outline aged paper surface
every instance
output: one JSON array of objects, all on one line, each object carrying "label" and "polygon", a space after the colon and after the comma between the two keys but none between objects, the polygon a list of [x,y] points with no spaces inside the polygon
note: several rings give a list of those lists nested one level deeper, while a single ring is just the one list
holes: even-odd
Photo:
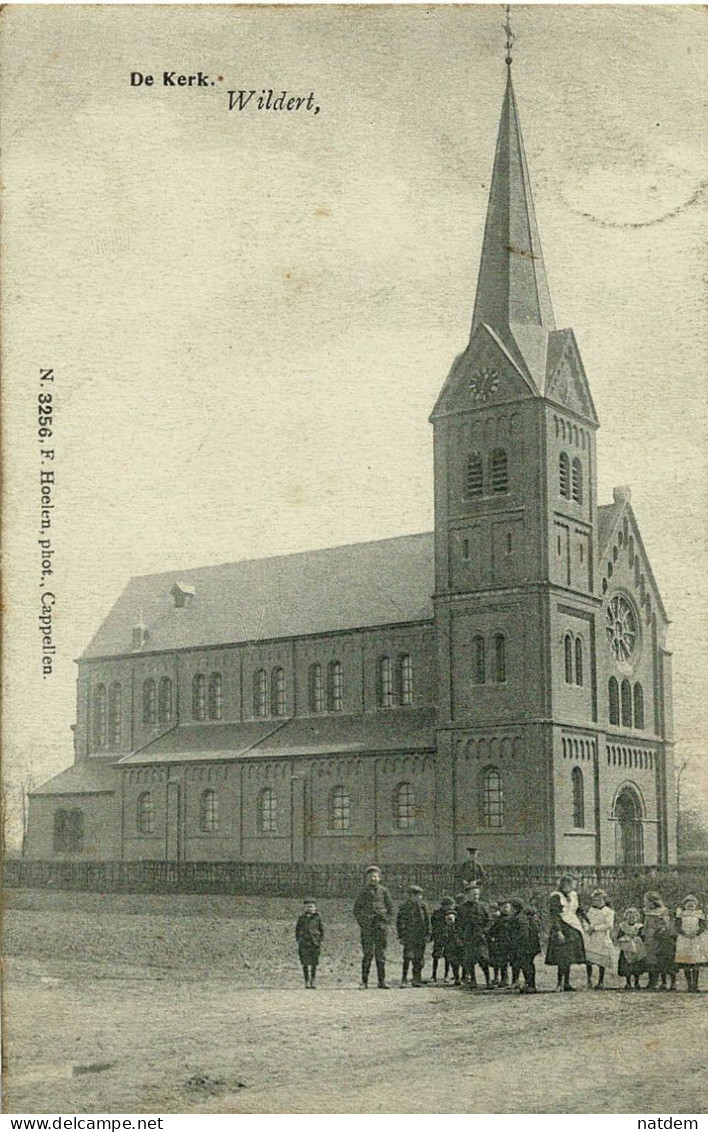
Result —
[{"label": "aged paper surface", "polygon": [[[9,7],[2,12],[4,623],[3,757],[9,851],[20,853],[25,796],[73,764],[77,659],[131,578],[430,531],[433,526],[432,410],[454,359],[469,335],[506,71],[501,7]],[[324,968],[316,1005],[302,999],[291,941],[298,900],[277,915],[266,899],[234,908],[227,897],[170,899],[8,889],[8,986],[4,1004],[10,1111],[466,1112],[700,1111],[705,1095],[705,1021],[687,1000],[582,996],[582,1003],[539,997],[538,1023],[511,998],[484,1025],[447,995],[444,1011],[389,995],[384,1015],[354,995],[360,954],[349,901],[325,902],[332,929],[330,994]],[[513,12],[515,88],[556,324],[574,328],[601,426],[597,443],[597,500],[608,505],[615,486],[632,485],[632,504],[670,622],[677,766],[691,810],[707,811],[705,674],[707,669],[705,323],[698,283],[703,268],[705,20],[699,7],[536,7]],[[569,1034],[586,1069],[567,1081]],[[467,1076],[466,1057],[485,1063],[485,1085]],[[457,1048],[475,1024],[475,1049],[463,1057]],[[213,946],[203,964],[193,943],[202,934]],[[510,1099],[509,1059],[523,1070]],[[238,916],[248,919],[248,939],[237,938]]]}]

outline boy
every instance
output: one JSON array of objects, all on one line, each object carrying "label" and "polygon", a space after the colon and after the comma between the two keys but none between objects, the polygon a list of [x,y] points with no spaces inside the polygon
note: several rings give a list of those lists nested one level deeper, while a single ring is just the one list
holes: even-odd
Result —
[{"label": "boy", "polygon": [[412,965],[412,987],[423,986],[422,975],[425,947],[431,935],[430,920],[427,909],[422,900],[423,889],[416,885],[410,885],[408,891],[408,899],[400,906],[397,918],[397,935],[403,947],[403,961],[401,987],[407,987],[408,968]]},{"label": "boy", "polygon": [[[535,957],[541,952],[541,946],[536,911],[519,898],[514,898],[510,901],[512,913],[509,922],[508,936],[509,958],[512,968],[512,989],[518,989],[523,993],[536,993],[535,972]],[[520,987],[519,980],[520,973],[524,978],[524,985]]]},{"label": "boy", "polygon": [[388,889],[381,884],[381,872],[378,866],[373,865],[366,869],[366,884],[357,897],[354,906],[354,915],[360,928],[362,953],[361,989],[367,989],[371,963],[375,957],[379,989],[390,989],[385,977],[385,965],[387,942],[387,928],[393,917],[394,908]]},{"label": "boy", "polygon": [[[438,908],[434,910],[431,916],[431,930],[433,946],[432,959],[432,982],[437,983],[437,972],[440,959],[444,957],[444,950],[446,919],[447,915],[454,910],[454,901],[448,897],[444,897]],[[445,980],[447,977],[449,968],[446,960],[445,965]]]},{"label": "boy", "polygon": [[317,911],[315,899],[308,896],[304,901],[304,911],[297,920],[295,932],[298,948],[299,956],[303,971],[306,989],[316,989],[315,979],[316,971],[319,961],[321,946],[324,936],[324,931],[321,917]]}]

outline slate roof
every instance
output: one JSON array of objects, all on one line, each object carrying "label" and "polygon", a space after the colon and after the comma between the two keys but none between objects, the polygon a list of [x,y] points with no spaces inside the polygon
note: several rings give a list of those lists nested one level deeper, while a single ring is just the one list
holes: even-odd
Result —
[{"label": "slate roof", "polygon": [[598,548],[600,556],[602,556],[607,546],[615,527],[615,526],[623,505],[616,503],[605,505],[597,506],[598,526]]},{"label": "slate roof", "polygon": [[124,757],[119,765],[135,765],[239,759],[243,758],[286,757],[421,750],[433,750],[435,746],[435,709],[399,709],[368,715],[331,715],[314,718],[293,718],[277,723],[273,720],[228,723],[187,725],[175,728],[143,748]]},{"label": "slate roof", "polygon": [[90,794],[112,792],[118,787],[119,783],[114,767],[114,761],[98,760],[91,759],[78,762],[30,792],[33,796],[46,795]]},{"label": "slate roof", "polygon": [[[131,580],[81,657],[86,658],[293,637],[388,624],[429,620],[433,617],[434,567],[434,534],[425,533],[288,555],[137,577]],[[176,608],[170,592],[175,583],[194,590],[194,596],[181,608]],[[142,621],[148,637],[138,651],[132,648],[132,630]]]}]

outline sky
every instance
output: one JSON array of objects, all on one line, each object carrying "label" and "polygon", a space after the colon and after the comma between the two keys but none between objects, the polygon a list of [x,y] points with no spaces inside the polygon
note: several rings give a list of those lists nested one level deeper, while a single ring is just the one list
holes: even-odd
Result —
[{"label": "sky", "polygon": [[[3,9],[4,260],[3,290],[5,602],[3,739],[6,782],[14,782],[28,762],[37,783],[71,763],[76,671],[75,661],[131,576],[432,529],[432,431],[427,419],[453,360],[467,344],[505,73],[503,7],[19,7]],[[613,485],[632,485],[632,503],[671,624],[678,763],[688,760],[682,788],[690,802],[708,807],[706,680],[708,665],[705,320],[701,286],[705,240],[705,22],[700,7],[541,6],[514,8],[516,92],[556,322],[575,330],[601,423],[598,439],[599,503],[611,501]],[[54,366],[54,566],[56,665],[51,677],[41,678],[37,404],[39,366]],[[229,90],[271,89],[312,97],[320,112],[229,111]],[[162,73],[206,73],[214,87],[164,87]],[[130,86],[132,71],[156,76],[153,86]]]}]

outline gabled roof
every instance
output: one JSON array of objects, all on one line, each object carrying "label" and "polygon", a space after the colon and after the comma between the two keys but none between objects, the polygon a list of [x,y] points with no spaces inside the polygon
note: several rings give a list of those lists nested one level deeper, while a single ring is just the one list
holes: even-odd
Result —
[{"label": "gabled roof", "polygon": [[[433,533],[426,533],[327,549],[138,577],[132,579],[83,654],[84,659],[132,652],[132,631],[140,619],[148,632],[139,653],[301,636],[381,625],[429,620],[433,617],[434,567]],[[189,602],[178,608],[170,592],[176,582],[195,591]]]},{"label": "gabled roof", "polygon": [[320,717],[297,717],[278,722],[273,720],[189,725],[174,728],[145,747],[124,757],[119,766],[277,757],[311,756],[402,751],[435,750],[435,708],[409,709],[405,708],[363,715],[324,715]]},{"label": "gabled roof", "polygon": [[31,791],[32,796],[41,795],[61,795],[106,793],[115,791],[119,784],[113,761],[89,759],[77,762],[42,785]]},{"label": "gabled roof", "polygon": [[631,506],[631,490],[626,488],[614,488],[614,503],[607,505],[598,506],[598,548],[600,568],[602,569],[602,560],[608,555],[608,549],[613,542],[625,516],[632,530],[638,552],[655,595],[664,620],[668,623],[669,619],[644,545],[634,511]]}]

